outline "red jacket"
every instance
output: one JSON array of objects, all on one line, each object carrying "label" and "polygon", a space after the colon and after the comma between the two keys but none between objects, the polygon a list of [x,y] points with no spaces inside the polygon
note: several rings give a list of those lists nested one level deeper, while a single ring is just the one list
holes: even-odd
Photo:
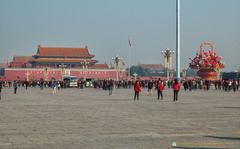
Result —
[{"label": "red jacket", "polygon": [[175,84],[175,82],[172,86],[173,90],[177,91],[178,90],[180,89],[180,84],[179,83]]},{"label": "red jacket", "polygon": [[139,83],[135,83],[134,86],[134,91],[141,92],[141,88]]},{"label": "red jacket", "polygon": [[163,83],[160,83],[156,84],[155,90],[163,91],[164,89]]}]

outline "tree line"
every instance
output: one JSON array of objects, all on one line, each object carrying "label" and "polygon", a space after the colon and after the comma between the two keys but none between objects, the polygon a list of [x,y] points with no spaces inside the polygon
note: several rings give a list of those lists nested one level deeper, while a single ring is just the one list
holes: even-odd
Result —
[{"label": "tree line", "polygon": [[[158,76],[167,77],[167,69],[163,69],[162,71],[156,72],[151,72],[150,69],[141,67],[142,66],[131,66],[130,69],[130,76],[133,76],[134,73],[138,74],[138,77],[147,77]],[[186,68],[186,76],[197,76],[197,71],[199,70],[193,69],[188,68],[187,70]],[[173,77],[174,77],[178,76],[176,75],[176,71],[173,69],[172,68]],[[128,71],[129,71],[129,68],[125,69]],[[181,73],[181,78],[182,76],[182,71]],[[127,75],[129,74],[127,73]]]}]

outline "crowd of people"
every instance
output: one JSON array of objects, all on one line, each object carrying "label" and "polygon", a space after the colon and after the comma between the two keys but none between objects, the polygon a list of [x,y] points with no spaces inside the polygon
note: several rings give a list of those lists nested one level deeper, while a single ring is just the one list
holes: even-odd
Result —
[{"label": "crowd of people", "polygon": [[155,90],[157,90],[157,99],[159,100],[161,96],[161,100],[163,100],[163,90],[166,88],[172,88],[173,90],[173,101],[179,102],[178,101],[178,93],[182,86],[186,92],[188,89],[189,91],[196,90],[201,90],[208,91],[211,89],[226,91],[230,92],[231,90],[234,92],[238,91],[240,82],[239,80],[216,80],[216,81],[196,79],[190,80],[183,80],[179,82],[177,79],[168,81],[163,81],[160,79],[159,79],[156,81],[151,80],[147,82],[143,80],[144,81],[137,81],[134,86],[135,90],[134,101],[136,98],[139,99],[139,92],[141,92],[141,87],[143,88],[147,87],[148,89],[149,95],[152,95],[152,90],[154,87],[155,85]]},{"label": "crowd of people", "polygon": [[187,81],[183,81],[182,85],[183,85],[185,91],[188,90],[192,91],[190,90],[202,89],[206,91],[207,91],[211,88],[217,90],[229,91],[233,90],[234,93],[235,91],[240,89],[239,88],[240,81],[234,80],[219,80],[215,81],[205,80],[206,81],[202,80],[189,80]]},{"label": "crowd of people", "polygon": [[[116,81],[111,79],[97,80],[91,81],[91,85],[90,87],[98,89],[108,90],[110,95],[112,95],[114,89],[130,89],[134,86],[134,100],[139,100],[139,94],[143,88],[147,88],[150,96],[154,88],[157,92],[157,100],[163,100],[163,92],[165,88],[173,88],[173,101],[178,101],[178,92],[182,87],[185,91],[190,90],[188,91],[201,90],[208,91],[211,89],[226,91],[231,91],[235,92],[235,91],[239,90],[240,81],[234,80],[219,80],[215,81],[205,80],[198,79],[200,80],[181,80],[180,83],[177,79],[168,81],[159,79],[157,80],[140,80],[134,81],[124,80]],[[28,87],[40,87],[41,90],[45,88],[52,88],[52,93],[56,95],[56,92],[62,88],[67,88],[67,83],[64,81],[58,81],[52,80],[48,81],[40,80],[39,81],[35,80],[29,80],[31,81],[24,80],[26,81],[5,81],[0,82],[0,94],[3,87],[14,87],[14,94],[17,94],[17,87],[25,87],[27,91]],[[89,86],[86,81],[78,80],[77,84],[77,88],[82,89]],[[1,100],[1,93],[0,98]]]}]

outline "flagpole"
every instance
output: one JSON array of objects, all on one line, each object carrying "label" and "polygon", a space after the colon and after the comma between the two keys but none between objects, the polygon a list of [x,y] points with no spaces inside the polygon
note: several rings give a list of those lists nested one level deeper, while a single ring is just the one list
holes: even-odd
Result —
[{"label": "flagpole", "polygon": [[176,68],[177,78],[180,79],[180,0],[176,0]]},{"label": "flagpole", "polygon": [[128,76],[128,80],[130,80],[130,45],[129,47],[129,62],[128,67],[129,65]]},{"label": "flagpole", "polygon": [[129,68],[128,73],[128,79],[130,82],[130,49],[131,45],[130,36],[128,36],[128,40],[129,48],[129,63],[128,61],[129,65],[128,63]]}]

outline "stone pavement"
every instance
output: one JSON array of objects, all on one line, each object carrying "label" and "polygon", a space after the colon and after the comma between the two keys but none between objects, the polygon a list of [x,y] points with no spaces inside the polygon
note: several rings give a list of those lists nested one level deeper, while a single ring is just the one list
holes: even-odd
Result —
[{"label": "stone pavement", "polygon": [[[107,91],[100,89],[87,88],[81,89],[64,89],[57,91],[56,95],[51,94],[51,90],[49,87],[42,90],[38,88],[18,88],[17,94],[13,94],[13,88],[3,88],[2,97],[0,101],[0,149],[105,149],[169,149],[173,148],[184,149],[240,149],[240,91],[234,92],[236,93],[212,90],[208,91],[199,90],[195,91],[186,91],[181,90],[179,96],[179,102],[172,102],[173,91],[167,88],[164,92],[164,101],[157,100],[157,94],[154,90],[153,95],[148,95],[146,88],[141,92],[139,101],[133,101],[133,89],[118,89],[113,91],[113,95],[109,96]],[[173,147],[173,142],[176,142],[176,147]]]}]

